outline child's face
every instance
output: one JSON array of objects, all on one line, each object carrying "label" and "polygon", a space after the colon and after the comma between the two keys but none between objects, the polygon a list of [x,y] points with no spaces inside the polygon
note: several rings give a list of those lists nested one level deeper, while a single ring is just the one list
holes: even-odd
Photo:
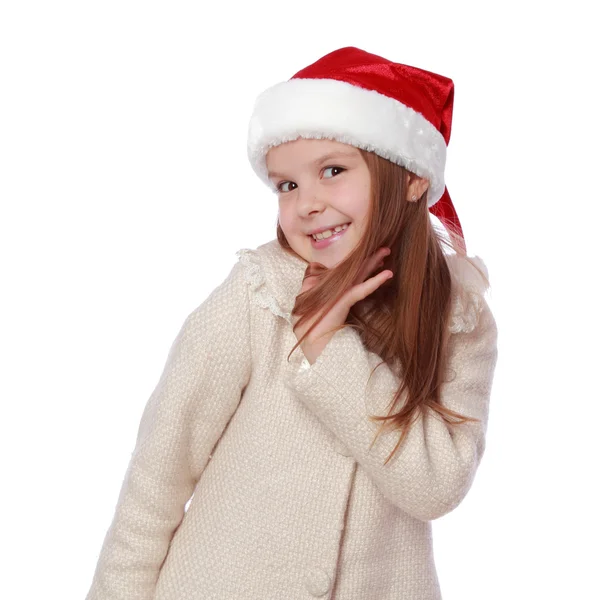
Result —
[{"label": "child's face", "polygon": [[[270,179],[278,187],[279,211],[279,223],[291,247],[308,262],[320,262],[330,269],[343,260],[358,243],[363,234],[369,209],[371,183],[369,170],[358,148],[328,139],[300,139],[285,143],[270,149],[266,158]],[[326,240],[315,242],[308,232],[325,227],[347,224],[348,228],[340,234],[335,234]],[[325,156],[333,152],[341,153],[324,160]]]}]

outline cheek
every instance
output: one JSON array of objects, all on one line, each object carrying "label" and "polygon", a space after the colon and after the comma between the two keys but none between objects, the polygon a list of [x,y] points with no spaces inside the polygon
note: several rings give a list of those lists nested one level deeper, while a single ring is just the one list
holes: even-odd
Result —
[{"label": "cheek", "polygon": [[278,215],[278,220],[281,227],[284,231],[289,231],[293,226],[293,220],[289,212],[284,209],[280,208]]},{"label": "cheek", "polygon": [[368,211],[368,201],[369,203],[368,188],[366,190],[364,185],[351,183],[339,189],[339,194],[336,194],[338,205],[346,214],[354,220],[362,220]]}]

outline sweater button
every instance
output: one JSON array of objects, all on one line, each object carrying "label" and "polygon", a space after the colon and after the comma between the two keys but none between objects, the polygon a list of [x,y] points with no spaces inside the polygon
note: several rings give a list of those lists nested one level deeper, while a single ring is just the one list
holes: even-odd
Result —
[{"label": "sweater button", "polygon": [[323,596],[329,590],[331,583],[329,575],[322,569],[315,567],[307,572],[305,575],[304,582],[306,587],[310,594],[316,597]]}]

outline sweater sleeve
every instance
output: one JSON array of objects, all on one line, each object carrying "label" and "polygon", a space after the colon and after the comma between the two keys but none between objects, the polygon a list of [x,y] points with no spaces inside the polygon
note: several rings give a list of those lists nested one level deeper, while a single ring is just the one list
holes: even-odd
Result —
[{"label": "sweater sleeve", "polygon": [[123,481],[112,522],[105,537],[87,600],[151,600],[154,596],[157,579],[174,533],[184,516],[186,503],[191,496],[213,448],[238,405],[251,373],[250,322],[247,285],[244,279],[242,263],[237,262],[228,276],[203,303],[188,315],[170,348],[162,374],[144,409],[139,426],[136,443]]},{"label": "sweater sleeve", "polygon": [[382,431],[373,446],[369,448],[381,423],[369,420],[368,415],[386,415],[393,397],[400,385],[397,375],[384,363],[375,370],[367,387],[370,371],[382,361],[378,355],[367,350],[355,329],[346,327],[336,332],[311,366],[298,345],[287,366],[286,384],[348,450],[384,496],[396,506],[419,520],[434,520],[456,508],[470,488],[484,451],[489,402],[497,357],[497,329],[495,320],[487,303],[482,297],[480,303],[481,311],[476,326],[471,330],[450,334],[449,353],[450,380],[442,385],[441,400],[443,405],[464,415],[478,418],[482,421],[449,426],[430,408],[414,422],[407,437],[387,464],[383,464],[399,439],[400,431]]}]

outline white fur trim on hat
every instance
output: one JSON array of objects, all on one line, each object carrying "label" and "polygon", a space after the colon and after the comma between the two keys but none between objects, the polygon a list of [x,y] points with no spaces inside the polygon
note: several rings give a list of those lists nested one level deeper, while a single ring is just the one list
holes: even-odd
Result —
[{"label": "white fur trim on hat", "polygon": [[371,90],[333,79],[302,79],[298,78],[279,83],[263,91],[256,100],[248,131],[248,156],[252,167],[263,182],[275,192],[275,186],[268,178],[265,156],[271,147],[300,138],[319,139],[331,139],[373,152],[429,180],[428,206],[435,204],[443,194],[445,186],[444,175],[447,148],[443,135],[420,113],[392,98]]}]

